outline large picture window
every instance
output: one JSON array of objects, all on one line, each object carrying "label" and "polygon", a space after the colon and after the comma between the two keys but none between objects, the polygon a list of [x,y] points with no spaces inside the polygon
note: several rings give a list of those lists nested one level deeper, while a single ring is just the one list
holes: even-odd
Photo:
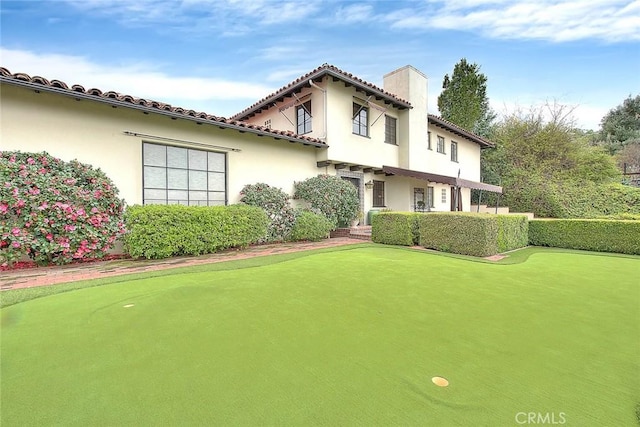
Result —
[{"label": "large picture window", "polygon": [[373,194],[373,207],[385,207],[384,187],[385,181],[374,181]]},{"label": "large picture window", "polygon": [[188,148],[168,146],[143,142],[143,204],[176,204],[202,206],[226,205],[226,154]]},{"label": "large picture window", "polygon": [[312,131],[311,101],[311,99],[299,105],[296,109],[297,115],[297,132],[299,135],[308,133]]},{"label": "large picture window", "polygon": [[353,133],[359,135],[364,136],[368,136],[368,108],[364,106],[357,103],[353,103]]}]

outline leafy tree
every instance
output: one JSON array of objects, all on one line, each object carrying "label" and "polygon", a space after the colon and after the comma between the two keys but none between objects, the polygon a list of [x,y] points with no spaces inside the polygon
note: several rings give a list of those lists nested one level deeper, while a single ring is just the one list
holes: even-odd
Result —
[{"label": "leafy tree", "polygon": [[610,154],[614,154],[628,144],[632,142],[640,142],[640,95],[633,97],[629,96],[623,103],[612,109],[603,117],[600,125],[601,127],[596,144],[604,146],[608,150]]},{"label": "leafy tree", "polygon": [[453,73],[450,78],[446,73],[443,82],[443,90],[438,99],[438,107],[442,117],[464,128],[475,132],[482,136],[488,136],[491,124],[496,116],[489,106],[486,90],[487,77],[480,70],[480,65],[470,63],[463,57],[454,67]]},{"label": "leafy tree", "polygon": [[[537,216],[550,217],[578,217],[613,213],[606,207],[596,208],[588,204],[589,197],[612,193],[602,187],[619,178],[619,173],[612,158],[600,148],[589,145],[583,134],[576,130],[572,117],[572,109],[559,104],[547,104],[544,108],[532,109],[527,112],[517,111],[507,116],[494,127],[491,138],[496,144],[496,149],[483,152],[482,168],[485,181],[503,185],[504,197],[501,204],[509,206],[513,211],[534,212]],[[625,207],[622,202],[616,209],[624,211]],[[496,201],[489,198],[490,203]]]}]

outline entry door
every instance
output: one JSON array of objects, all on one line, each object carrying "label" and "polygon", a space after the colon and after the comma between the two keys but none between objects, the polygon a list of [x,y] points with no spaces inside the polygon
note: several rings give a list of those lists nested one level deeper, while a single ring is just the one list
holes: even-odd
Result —
[{"label": "entry door", "polygon": [[352,183],[355,187],[358,193],[358,198],[361,199],[360,188],[360,178],[344,177],[342,177],[342,179]]},{"label": "entry door", "polygon": [[[462,210],[461,188],[456,191],[456,187],[451,187],[451,211],[462,211]],[[457,205],[456,207],[456,203],[457,201]]]}]

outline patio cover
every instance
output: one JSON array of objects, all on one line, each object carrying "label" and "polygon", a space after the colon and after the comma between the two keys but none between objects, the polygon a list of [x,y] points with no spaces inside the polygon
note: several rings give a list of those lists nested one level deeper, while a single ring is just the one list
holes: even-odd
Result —
[{"label": "patio cover", "polygon": [[446,184],[453,186],[482,190],[497,193],[502,193],[502,187],[494,185],[448,176],[405,169],[388,166],[383,166],[383,172],[388,175],[394,175],[410,177],[431,182]]}]

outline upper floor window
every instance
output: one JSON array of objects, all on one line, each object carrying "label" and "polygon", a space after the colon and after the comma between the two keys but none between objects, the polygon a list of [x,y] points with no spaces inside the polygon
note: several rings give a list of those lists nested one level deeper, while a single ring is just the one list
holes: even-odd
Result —
[{"label": "upper floor window", "polygon": [[458,162],[458,146],[457,142],[452,141],[450,146],[451,150],[450,155],[451,153],[451,161]]},{"label": "upper floor window", "polygon": [[364,136],[368,136],[368,108],[362,105],[353,102],[353,133],[359,135]]},{"label": "upper floor window", "polygon": [[445,153],[445,141],[444,137],[440,136],[438,136],[437,147],[437,152],[440,153]]},{"label": "upper floor window", "polygon": [[311,99],[297,106],[296,110],[297,116],[297,132],[299,135],[308,133],[312,131],[311,101]]},{"label": "upper floor window", "polygon": [[432,150],[431,133],[432,132],[428,131],[428,141],[427,141],[428,143],[427,148],[430,150]]},{"label": "upper floor window", "polygon": [[143,143],[143,204],[175,204],[205,206],[226,205],[226,154],[188,148],[159,145],[160,144]]},{"label": "upper floor window", "polygon": [[384,187],[385,181],[378,181],[374,180],[373,195],[373,207],[384,207],[385,205]]},{"label": "upper floor window", "polygon": [[397,145],[397,119],[389,116],[385,116],[385,143]]}]

